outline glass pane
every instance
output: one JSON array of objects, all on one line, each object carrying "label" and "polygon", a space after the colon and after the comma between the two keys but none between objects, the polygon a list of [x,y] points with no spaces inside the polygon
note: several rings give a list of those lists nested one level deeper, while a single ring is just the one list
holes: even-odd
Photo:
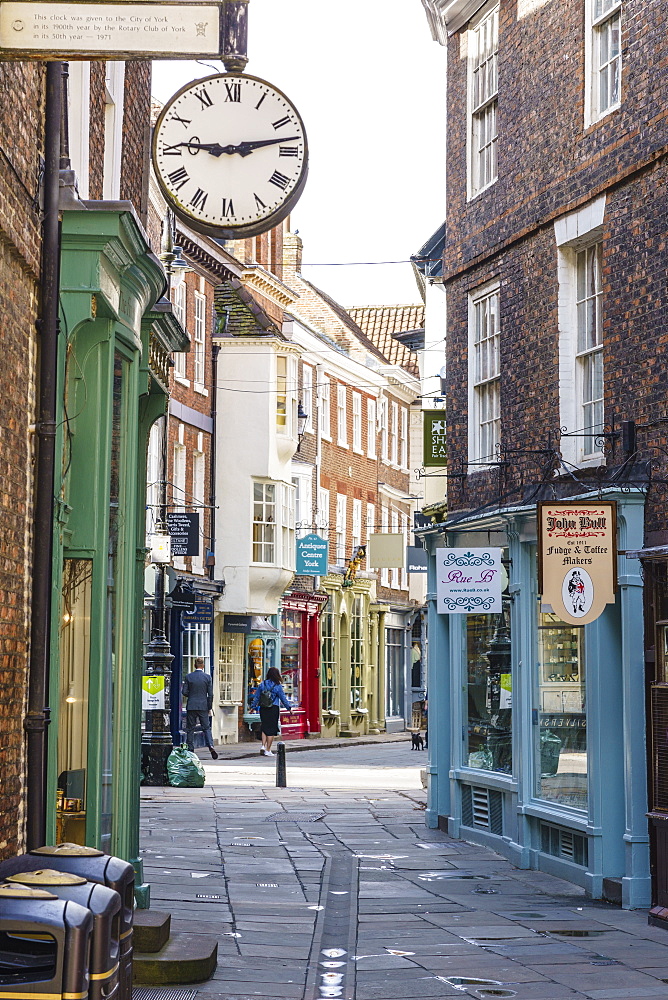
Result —
[{"label": "glass pane", "polygon": [[283,686],[287,699],[293,707],[298,707],[301,703],[301,676],[300,653],[300,641],[297,637],[289,638],[283,637],[281,645],[281,672]]},{"label": "glass pane", "polygon": [[537,728],[535,751],[536,769],[536,793],[538,797],[567,806],[580,809],[587,809],[587,762],[584,630],[561,622],[554,614],[538,612],[538,670],[537,705],[539,724]]},{"label": "glass pane", "polygon": [[465,766],[511,774],[512,770],[512,686],[509,602],[504,601],[504,613],[493,615],[468,615],[466,619],[467,659],[467,739],[465,749]]}]

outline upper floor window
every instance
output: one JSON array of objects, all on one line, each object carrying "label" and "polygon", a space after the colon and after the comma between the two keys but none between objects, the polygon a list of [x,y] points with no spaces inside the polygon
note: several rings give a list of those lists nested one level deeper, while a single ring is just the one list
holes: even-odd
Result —
[{"label": "upper floor window", "polygon": [[386,398],[382,398],[379,402],[379,424],[381,444],[381,458],[383,462],[388,463],[389,459],[388,443],[389,439],[388,434],[388,402]]},{"label": "upper floor window", "polygon": [[341,446],[348,447],[347,426],[347,389],[345,385],[337,385],[337,443]]},{"label": "upper floor window", "polygon": [[469,93],[470,120],[469,125],[470,160],[470,173],[469,194],[474,196],[494,182],[497,178],[498,35],[498,23],[499,9],[498,5],[486,13],[478,23],[468,31]]},{"label": "upper floor window", "polygon": [[276,419],[277,427],[285,430],[287,426],[287,410],[288,406],[287,391],[287,357],[284,355],[278,355],[276,361]]},{"label": "upper floor window", "polygon": [[206,299],[203,294],[196,292],[194,296],[195,312],[193,348],[193,377],[195,388],[202,389],[205,383],[205,331]]},{"label": "upper floor window", "polygon": [[377,412],[377,407],[376,400],[369,398],[367,401],[367,454],[370,459],[376,459]]},{"label": "upper floor window", "polygon": [[303,409],[307,416],[305,426],[305,430],[312,431],[314,427],[313,392],[313,379],[314,375],[313,368],[309,365],[304,364],[302,367],[302,385],[301,398]]},{"label": "upper floor window", "polygon": [[[186,284],[183,280],[173,287],[173,300],[174,314],[184,330],[186,330]],[[186,379],[186,368],[187,354],[184,352],[175,352],[173,356],[174,364],[174,375],[181,379]]]},{"label": "upper floor window", "polygon": [[408,411],[406,407],[401,407],[401,414],[400,448],[400,464],[403,469],[408,469]]},{"label": "upper floor window", "polygon": [[602,432],[604,420],[603,401],[602,295],[602,244],[599,242],[576,253],[576,299],[577,321],[576,369],[576,391],[581,412],[581,426],[585,435],[586,452],[591,454],[598,450],[595,445],[595,435]]},{"label": "upper floor window", "polygon": [[323,374],[319,376],[320,384],[319,388],[320,404],[320,421],[321,433],[324,438],[331,440],[330,409],[330,380],[327,375]]},{"label": "upper floor window", "polygon": [[621,48],[621,0],[588,0],[591,23],[591,31],[589,36],[590,54],[590,111],[589,118],[592,123],[620,104],[621,98],[622,55]]},{"label": "upper floor window", "polygon": [[389,456],[391,464],[396,466],[398,463],[398,404],[392,401],[391,406],[390,439],[389,442]]},{"label": "upper floor window", "polygon": [[352,392],[352,440],[353,450],[358,453],[362,453],[362,397],[358,392]]},{"label": "upper floor window", "polygon": [[357,548],[361,545],[362,533],[362,500],[354,498],[352,502],[352,535],[351,540],[353,557]]},{"label": "upper floor window", "polygon": [[495,461],[496,447],[500,440],[500,342],[499,319],[499,291],[498,286],[472,296],[470,306],[469,333],[469,381],[470,387],[469,410],[469,456],[471,461]]},{"label": "upper floor window", "polygon": [[336,556],[337,562],[341,563],[346,557],[346,530],[347,508],[347,496],[343,494],[337,494],[336,521]]},{"label": "upper floor window", "polygon": [[321,537],[328,538],[329,533],[330,507],[330,493],[328,489],[320,487],[318,490],[316,516],[316,524]]},{"label": "upper floor window", "polygon": [[252,561],[256,563],[275,564],[276,539],[276,486],[272,483],[253,482],[253,524]]}]

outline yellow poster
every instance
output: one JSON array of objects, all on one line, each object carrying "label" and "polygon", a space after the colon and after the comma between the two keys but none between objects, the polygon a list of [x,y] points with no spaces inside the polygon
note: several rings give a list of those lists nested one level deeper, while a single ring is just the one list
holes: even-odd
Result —
[{"label": "yellow poster", "polygon": [[559,618],[568,623],[581,625],[597,620],[607,603],[614,603],[616,587],[616,506],[614,502],[560,502],[538,503],[538,533],[539,585],[543,606],[548,605]]}]

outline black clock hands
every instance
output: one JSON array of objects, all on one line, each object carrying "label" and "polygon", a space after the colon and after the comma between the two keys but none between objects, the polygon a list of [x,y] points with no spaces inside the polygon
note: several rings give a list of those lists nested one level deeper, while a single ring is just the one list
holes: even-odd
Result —
[{"label": "black clock hands", "polygon": [[292,137],[286,137],[274,138],[266,140],[246,141],[242,142],[237,145],[229,144],[223,146],[218,143],[200,143],[196,141],[189,141],[178,143],[179,146],[184,146],[189,149],[204,150],[216,157],[226,154],[231,155],[237,153],[244,157],[252,153],[255,149],[282,142],[297,141],[299,137],[296,136]]}]

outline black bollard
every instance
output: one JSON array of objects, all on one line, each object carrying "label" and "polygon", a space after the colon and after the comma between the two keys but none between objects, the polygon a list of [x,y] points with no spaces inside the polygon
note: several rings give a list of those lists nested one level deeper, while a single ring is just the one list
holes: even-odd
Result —
[{"label": "black bollard", "polygon": [[284,742],[277,742],[276,769],[276,787],[287,788],[286,761],[286,748]]}]

